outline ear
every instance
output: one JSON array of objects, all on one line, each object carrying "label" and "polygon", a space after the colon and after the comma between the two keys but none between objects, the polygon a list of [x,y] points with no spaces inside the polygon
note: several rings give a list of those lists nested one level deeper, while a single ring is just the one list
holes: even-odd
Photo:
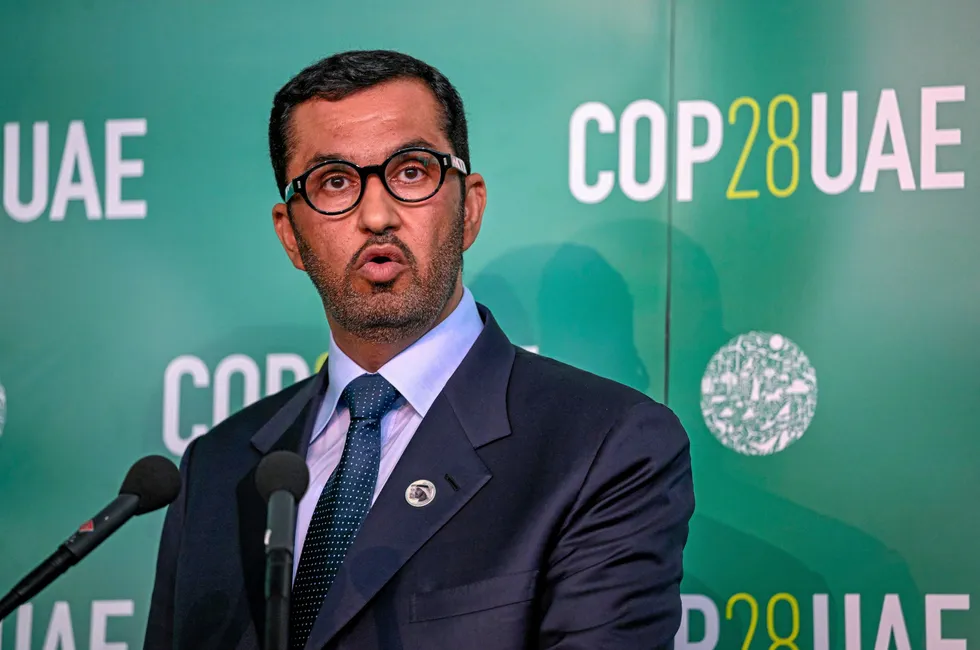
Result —
[{"label": "ear", "polygon": [[272,215],[274,227],[277,235],[285,251],[295,268],[304,271],[306,270],[299,252],[292,221],[289,216],[288,209],[285,203],[278,203],[273,206]]},{"label": "ear", "polygon": [[479,233],[482,223],[482,219],[487,200],[486,185],[484,178],[480,174],[474,173],[465,177],[466,189],[464,200],[464,222],[463,251],[467,250],[475,241]]}]

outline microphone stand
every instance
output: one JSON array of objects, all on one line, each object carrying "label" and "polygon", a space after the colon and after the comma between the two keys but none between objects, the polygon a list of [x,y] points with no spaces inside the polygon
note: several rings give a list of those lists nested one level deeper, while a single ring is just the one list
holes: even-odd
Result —
[{"label": "microphone stand", "polygon": [[289,626],[289,604],[291,592],[293,561],[293,549],[295,526],[296,500],[286,489],[271,493],[269,500],[266,540],[266,567],[265,582],[266,612],[264,650],[288,650]]}]

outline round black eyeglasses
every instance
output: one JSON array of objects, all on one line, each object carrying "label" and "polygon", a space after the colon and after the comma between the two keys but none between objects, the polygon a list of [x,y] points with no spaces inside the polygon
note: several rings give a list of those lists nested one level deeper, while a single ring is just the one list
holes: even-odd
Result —
[{"label": "round black eyeglasses", "polygon": [[372,173],[378,176],[386,190],[397,200],[409,203],[421,202],[434,196],[442,187],[449,169],[455,169],[464,176],[468,174],[466,164],[457,156],[420,147],[413,147],[397,151],[381,164],[361,167],[348,161],[336,159],[326,160],[317,164],[294,179],[283,189],[283,201],[287,202],[297,194],[301,195],[310,207],[321,214],[332,216],[343,214],[355,208],[363,197],[368,178]]}]

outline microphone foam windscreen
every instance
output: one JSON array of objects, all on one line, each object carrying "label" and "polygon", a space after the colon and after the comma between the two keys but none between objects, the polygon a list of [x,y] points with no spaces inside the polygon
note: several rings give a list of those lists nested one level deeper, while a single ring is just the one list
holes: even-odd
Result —
[{"label": "microphone foam windscreen", "polygon": [[130,494],[139,497],[139,505],[135,515],[140,515],[157,510],[168,505],[175,500],[181,489],[181,479],[179,471],[172,461],[160,455],[150,455],[139,460],[132,466],[126,476],[120,489],[120,494]]},{"label": "microphone foam windscreen", "polygon": [[285,490],[292,494],[297,503],[306,492],[309,482],[309,473],[305,460],[296,453],[280,449],[269,454],[262,459],[257,468],[255,478],[256,487],[263,499],[267,501],[273,492]]}]

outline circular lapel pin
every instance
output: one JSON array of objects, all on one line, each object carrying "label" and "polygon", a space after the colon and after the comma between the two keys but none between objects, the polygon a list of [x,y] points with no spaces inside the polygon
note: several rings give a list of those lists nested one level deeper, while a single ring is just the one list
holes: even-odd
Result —
[{"label": "circular lapel pin", "polygon": [[417,480],[410,484],[406,491],[405,496],[408,503],[415,507],[422,507],[427,505],[433,501],[436,493],[435,485],[431,481],[425,480]]}]

